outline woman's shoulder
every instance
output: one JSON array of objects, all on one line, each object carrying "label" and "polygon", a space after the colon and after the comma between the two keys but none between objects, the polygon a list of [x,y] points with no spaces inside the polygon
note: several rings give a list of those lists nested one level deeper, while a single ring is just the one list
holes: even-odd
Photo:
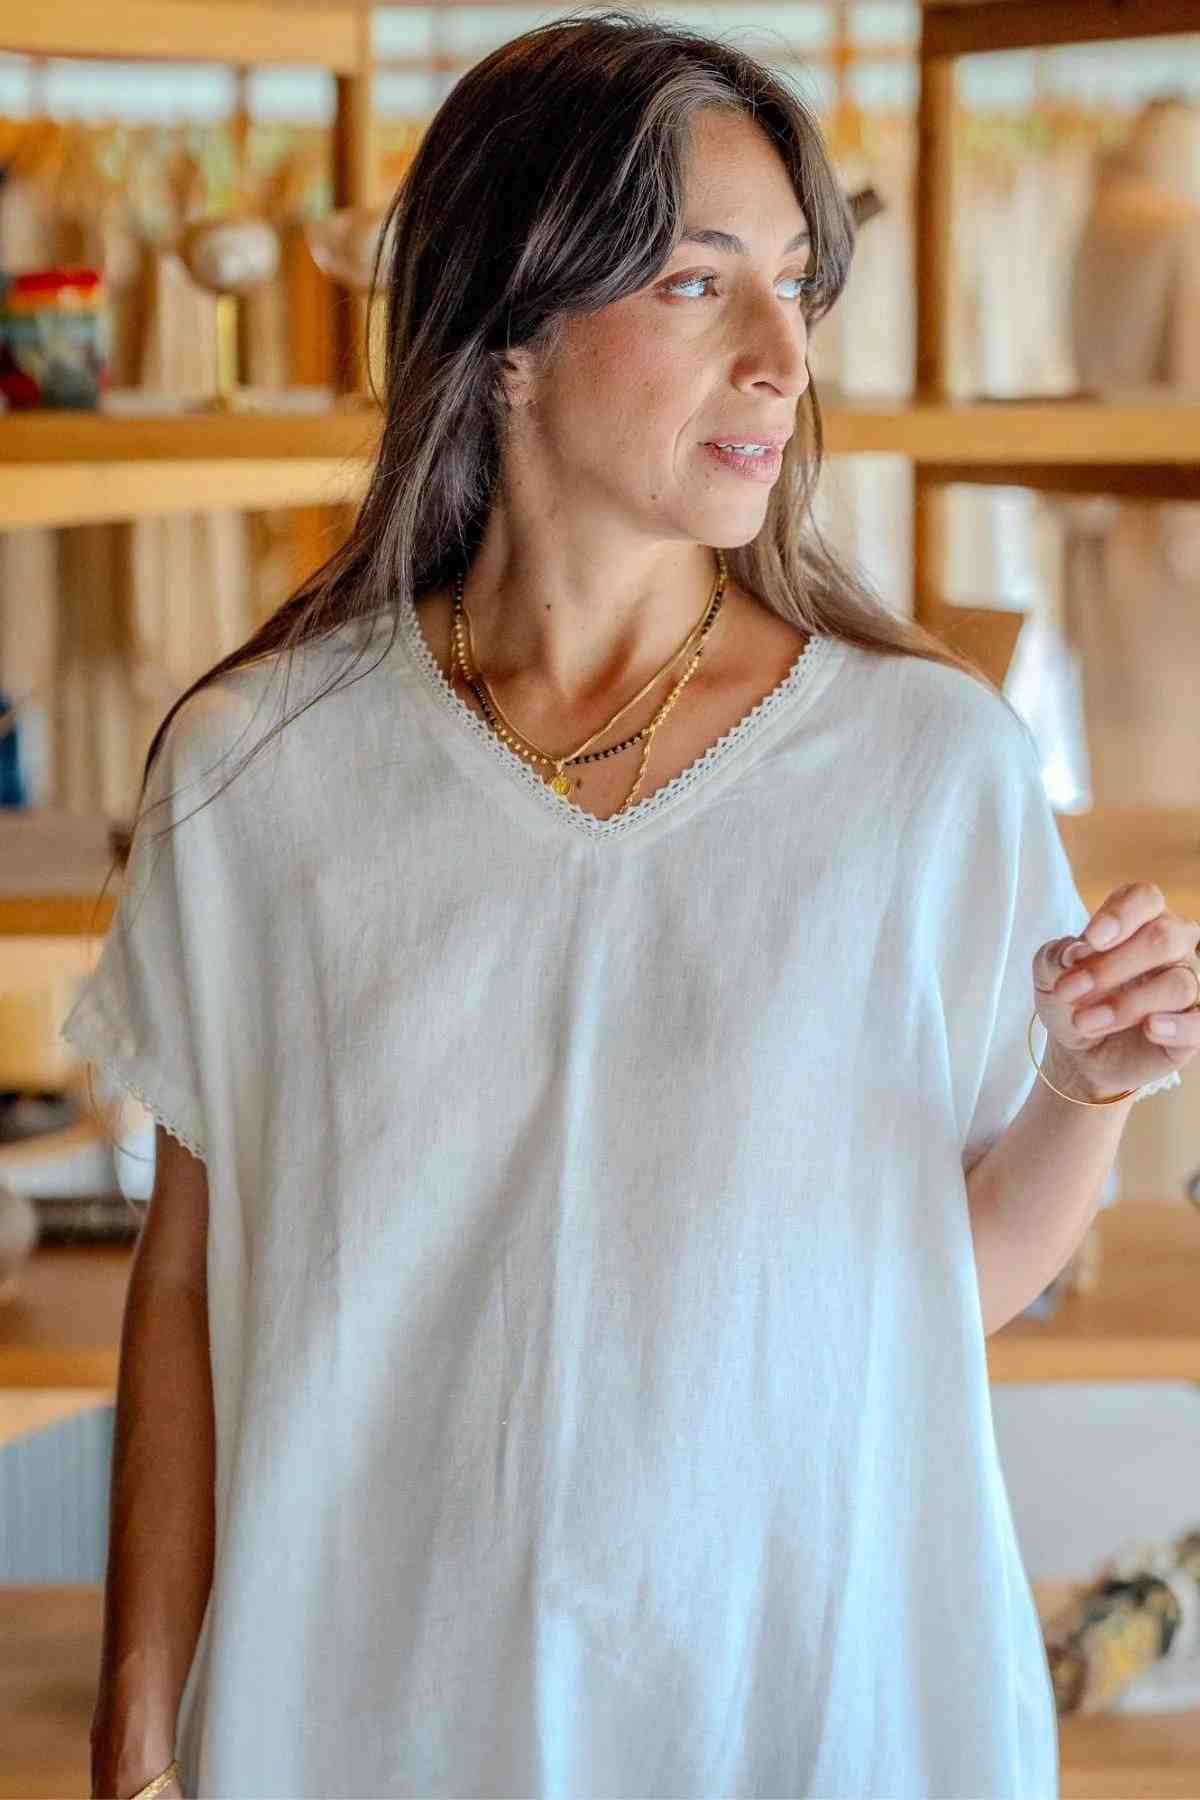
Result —
[{"label": "woman's shoulder", "polygon": [[903,768],[907,780],[933,794],[973,796],[972,805],[1003,803],[1001,797],[1022,794],[1040,778],[1040,753],[1031,728],[1001,690],[963,669],[920,654],[861,646],[844,642],[845,659],[840,701],[853,729],[854,755]]},{"label": "woman's shoulder", "polygon": [[889,707],[899,707],[904,717],[921,732],[937,731],[945,733],[948,740],[966,749],[975,744],[986,752],[1030,745],[1029,729],[1011,703],[993,684],[959,667],[922,654],[891,651],[882,654],[852,646],[853,655],[866,670],[873,671],[881,689],[880,698]]},{"label": "woman's shoulder", "polygon": [[[212,676],[182,702],[172,717],[170,732],[180,753],[228,752],[253,724],[267,730],[277,719],[323,694],[341,673],[353,675],[357,657],[374,647],[386,648],[392,612],[387,609],[345,621],[332,629],[292,647],[269,651]],[[360,685],[356,690],[360,705],[364,694]]]}]

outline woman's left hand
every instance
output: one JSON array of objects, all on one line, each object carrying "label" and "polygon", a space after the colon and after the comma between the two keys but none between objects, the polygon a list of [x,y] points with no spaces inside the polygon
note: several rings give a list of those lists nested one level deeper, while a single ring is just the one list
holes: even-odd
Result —
[{"label": "woman's left hand", "polygon": [[[1047,1031],[1047,1047],[1060,1067],[1066,1065],[1089,1097],[1101,1098],[1149,1083],[1185,1066],[1200,1049],[1200,924],[1169,912],[1160,889],[1150,882],[1137,882],[1114,889],[1078,939],[1067,937],[1047,942],[1035,954],[1033,970],[1036,1009]],[[1111,941],[1101,943],[1104,920],[1117,926]],[[1103,1006],[1111,1016],[1095,1016]]]}]

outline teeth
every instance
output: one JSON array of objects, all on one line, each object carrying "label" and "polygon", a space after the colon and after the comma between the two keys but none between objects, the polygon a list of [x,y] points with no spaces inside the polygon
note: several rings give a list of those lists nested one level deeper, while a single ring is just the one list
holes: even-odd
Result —
[{"label": "teeth", "polygon": [[719,443],[717,446],[742,453],[755,454],[762,454],[766,452],[768,446],[751,443],[747,444]]}]

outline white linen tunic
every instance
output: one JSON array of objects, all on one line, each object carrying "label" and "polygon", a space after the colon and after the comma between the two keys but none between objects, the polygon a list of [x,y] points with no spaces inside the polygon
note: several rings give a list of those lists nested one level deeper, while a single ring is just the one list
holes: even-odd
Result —
[{"label": "white linen tunic", "polygon": [[206,1162],[209,1186],[208,1297],[217,1448],[214,1580],[179,1712],[178,1745],[187,1796],[520,1796],[549,1800],[812,1796],[822,1800],[1050,1800],[1057,1792],[1057,1730],[1047,1660],[997,1455],[964,1173],[1021,1106],[1035,1079],[1026,1044],[1036,947],[1087,924],[1025,729],[996,696],[959,671],[814,635],[777,688],[681,775],[605,822],[556,795],[445,684],[410,604],[394,642],[385,613],[300,652],[285,704],[314,695],[358,648],[353,680],[301,712],[220,794],[216,790],[271,722],[280,660],[267,657],[191,697],[172,723],[151,787],[169,803],[139,828],[116,920],[63,1032]]}]

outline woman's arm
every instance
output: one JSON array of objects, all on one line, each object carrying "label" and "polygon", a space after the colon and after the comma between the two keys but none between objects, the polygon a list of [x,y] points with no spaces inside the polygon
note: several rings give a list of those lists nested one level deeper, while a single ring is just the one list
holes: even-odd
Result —
[{"label": "woman's arm", "polygon": [[130,1796],[167,1766],[175,1753],[176,1715],[211,1585],[214,1549],[215,1440],[208,1336],[206,1270],[208,1191],[205,1165],[157,1125],[155,1177],[150,1206],[136,1249],[124,1313],[117,1389],[103,1642],[98,1697],[91,1728],[92,1796]]}]

